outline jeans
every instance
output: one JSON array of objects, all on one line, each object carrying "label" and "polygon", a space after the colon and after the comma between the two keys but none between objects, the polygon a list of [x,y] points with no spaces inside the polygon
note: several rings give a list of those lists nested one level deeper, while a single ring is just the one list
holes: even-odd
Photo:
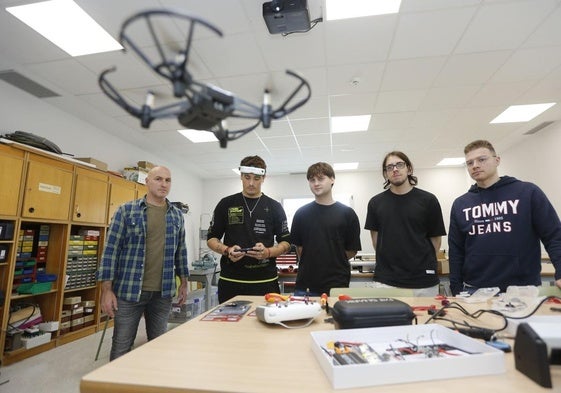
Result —
[{"label": "jeans", "polygon": [[299,297],[307,296],[312,297],[319,297],[323,294],[322,293],[310,291],[308,291],[300,289],[295,289],[293,295]]},{"label": "jeans", "polygon": [[146,326],[147,339],[151,340],[161,335],[167,331],[167,324],[171,308],[172,297],[162,298],[160,292],[142,291],[139,302],[134,302],[118,299],[118,309],[115,314],[114,321],[114,326],[110,356],[111,361],[129,352],[133,346],[141,317],[144,315]]}]

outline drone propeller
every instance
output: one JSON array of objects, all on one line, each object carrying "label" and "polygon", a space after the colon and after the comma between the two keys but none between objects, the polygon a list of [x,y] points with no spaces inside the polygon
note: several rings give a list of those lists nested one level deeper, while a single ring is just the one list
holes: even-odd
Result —
[{"label": "drone propeller", "polygon": [[[98,81],[101,89],[108,97],[132,115],[140,119],[142,127],[149,128],[152,120],[175,117],[183,127],[199,130],[211,131],[219,141],[221,147],[225,149],[228,141],[236,140],[257,128],[260,124],[265,128],[269,128],[272,121],[287,115],[305,104],[311,98],[311,87],[303,77],[292,71],[285,71],[288,75],[298,80],[298,84],[292,92],[278,108],[273,109],[269,89],[265,89],[262,105],[258,106],[237,97],[232,93],[215,86],[196,81],[191,75],[187,68],[195,25],[201,25],[222,37],[221,31],[209,23],[196,17],[165,10],[152,10],[139,13],[127,19],[123,24],[120,35],[120,40],[124,47],[129,47],[154,71],[171,82],[174,96],[181,101],[156,107],[153,92],[147,92],[144,104],[140,107],[133,106],[112,86],[106,76],[116,68],[107,69],[101,73]],[[189,23],[185,40],[185,48],[170,50],[169,45],[164,48],[162,41],[170,42],[169,38],[163,40],[157,35],[154,20],[158,17],[167,17]],[[144,19],[155,44],[159,58],[158,62],[151,60],[134,42],[128,34],[128,30],[132,24]],[[229,117],[254,120],[253,124],[245,128],[229,131],[224,121]],[[296,99],[297,94],[304,92],[304,98]],[[166,56],[165,49],[174,56]]]}]

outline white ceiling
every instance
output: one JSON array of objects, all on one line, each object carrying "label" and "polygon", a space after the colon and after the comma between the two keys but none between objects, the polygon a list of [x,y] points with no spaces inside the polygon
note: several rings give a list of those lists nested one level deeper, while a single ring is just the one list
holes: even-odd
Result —
[{"label": "white ceiling", "polygon": [[[0,0],[0,70],[14,70],[58,93],[61,97],[45,98],[45,102],[66,111],[99,128],[135,143],[145,150],[161,154],[204,178],[229,177],[243,156],[257,154],[266,159],[269,174],[304,172],[314,162],[360,162],[359,171],[379,169],[385,153],[395,149],[404,151],[418,168],[431,168],[444,157],[462,157],[464,144],[478,138],[490,139],[500,151],[532,137],[523,133],[547,121],[557,121],[561,116],[561,105],[556,105],[529,123],[492,124],[488,123],[510,105],[561,101],[561,0],[403,0],[399,14],[323,22],[305,34],[269,35],[261,13],[262,0],[80,0],[76,1],[112,35],[118,37],[121,23],[134,13],[150,8],[169,8],[199,16],[221,29],[225,35],[221,38],[202,29],[196,30],[191,68],[195,78],[221,87],[252,103],[260,104],[264,87],[272,90],[273,105],[279,105],[294,85],[293,79],[283,73],[287,69],[297,71],[311,83],[312,97],[306,105],[283,119],[275,121],[270,129],[258,129],[222,149],[215,143],[193,144],[175,131],[181,127],[176,120],[155,121],[148,130],[102,94],[97,84],[98,75],[104,69],[117,65],[117,72],[109,78],[127,98],[141,104],[148,89],[168,95],[172,88],[154,73],[131,52],[116,52],[72,58],[6,12],[3,8],[30,2],[18,0]],[[368,132],[330,135],[329,116],[373,114]],[[324,15],[325,0],[308,0],[311,20]]]}]

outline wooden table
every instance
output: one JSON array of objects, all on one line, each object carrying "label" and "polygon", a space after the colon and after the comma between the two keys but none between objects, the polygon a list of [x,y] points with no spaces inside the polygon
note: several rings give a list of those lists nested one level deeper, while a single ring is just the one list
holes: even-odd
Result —
[{"label": "wooden table", "polygon": [[[505,354],[506,374],[409,383],[352,389],[334,390],[312,353],[310,331],[335,329],[332,324],[323,322],[326,316],[323,311],[309,327],[300,329],[287,329],[277,325],[268,325],[258,321],[255,316],[245,315],[240,322],[219,322],[201,321],[202,316],[183,324],[160,337],[139,347],[128,354],[84,376],[80,385],[81,393],[126,392],[175,392],[298,393],[332,392],[353,393],[377,392],[392,393],[412,392],[451,393],[485,392],[502,393],[523,392],[527,393],[560,391],[561,387],[561,366],[551,366],[553,389],[544,389],[515,369],[513,354]],[[403,300],[413,305],[440,305],[436,300],[429,298],[408,298]],[[263,304],[262,297],[239,297],[234,300],[251,300],[254,306]],[[419,324],[427,320],[426,312],[419,312]],[[545,311],[549,306],[542,306]]]}]

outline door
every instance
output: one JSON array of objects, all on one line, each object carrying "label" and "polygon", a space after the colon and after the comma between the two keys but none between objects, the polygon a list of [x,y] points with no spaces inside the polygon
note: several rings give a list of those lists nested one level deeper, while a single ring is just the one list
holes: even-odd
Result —
[{"label": "door", "polygon": [[59,162],[39,156],[31,156],[28,165],[24,194],[24,201],[22,209],[22,216],[28,218],[55,219],[64,220],[68,220],[73,178],[72,165],[63,162]]},{"label": "door", "polygon": [[76,184],[73,209],[72,221],[104,224],[106,221],[108,195],[108,179],[107,174],[84,168],[76,167]]}]

